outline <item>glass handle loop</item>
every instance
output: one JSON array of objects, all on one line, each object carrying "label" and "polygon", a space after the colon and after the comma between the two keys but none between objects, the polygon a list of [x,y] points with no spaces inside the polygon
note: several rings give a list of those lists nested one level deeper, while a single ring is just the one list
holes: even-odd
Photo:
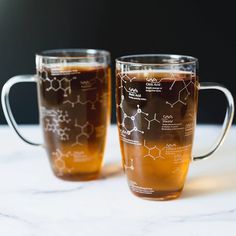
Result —
[{"label": "glass handle loop", "polygon": [[25,82],[36,82],[35,76],[33,75],[18,75],[20,76],[15,76],[8,80],[4,85],[2,89],[1,100],[3,111],[4,114],[7,122],[9,125],[23,141],[31,145],[36,146],[42,146],[42,144],[36,143],[31,141],[27,139],[20,133],[19,129],[12,112],[10,105],[9,96],[10,90],[12,86],[18,83]]},{"label": "glass handle loop", "polygon": [[212,146],[208,152],[200,156],[193,157],[193,161],[205,159],[207,158],[215,152],[217,151],[224,141],[227,134],[228,133],[231,126],[233,120],[235,107],[234,106],[234,100],[232,95],[229,90],[222,85],[217,83],[209,82],[203,82],[199,84],[201,85],[200,86],[199,90],[210,90],[208,89],[222,91],[227,99],[227,108],[225,117],[221,133],[218,139],[214,145]]}]

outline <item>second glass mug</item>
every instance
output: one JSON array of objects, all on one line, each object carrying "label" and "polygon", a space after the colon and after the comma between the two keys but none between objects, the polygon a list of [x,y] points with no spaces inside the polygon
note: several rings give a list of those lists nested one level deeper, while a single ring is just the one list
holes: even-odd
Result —
[{"label": "second glass mug", "polygon": [[[191,160],[200,160],[206,158],[215,152],[222,143],[232,123],[234,112],[234,102],[231,93],[223,86],[216,83],[199,82],[198,73],[198,59],[189,56],[157,54],[151,55],[134,55],[121,57],[116,60],[116,96],[117,118],[122,156],[124,170],[127,176],[129,187],[134,194],[145,199],[160,200],[176,199],[182,191],[188,170],[189,164]],[[228,105],[221,135],[219,139],[209,152],[201,156],[192,157],[192,151],[194,132],[196,124],[197,107],[198,103],[198,90],[214,89],[223,92],[227,99]]]},{"label": "second glass mug", "polygon": [[[102,165],[107,129],[110,122],[110,108],[111,93],[110,56],[109,52],[101,50],[83,49],[60,49],[44,51],[36,55],[36,65],[37,75],[26,75],[16,76],[7,81],[2,90],[2,105],[5,116],[8,123],[16,132],[21,139],[27,143],[36,146],[42,146],[46,149],[54,174],[61,179],[70,180],[87,180],[96,178],[99,174]],[[34,143],[23,137],[19,131],[11,110],[9,100],[9,91],[14,84],[23,82],[37,82],[39,112],[40,114],[40,122],[43,129],[44,139],[44,144]]]}]

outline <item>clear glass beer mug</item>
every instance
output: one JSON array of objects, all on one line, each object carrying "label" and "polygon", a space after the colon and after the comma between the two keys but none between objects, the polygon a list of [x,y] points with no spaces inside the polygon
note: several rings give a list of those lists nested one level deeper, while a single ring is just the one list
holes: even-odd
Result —
[{"label": "clear glass beer mug", "polygon": [[[102,165],[105,143],[107,129],[110,122],[110,99],[111,93],[110,82],[110,56],[109,52],[101,50],[81,49],[60,49],[54,50],[44,51],[36,55],[36,75],[28,75],[16,76],[10,79],[4,86],[2,92],[2,104],[4,113],[9,125],[14,129],[20,138],[29,144],[36,146],[42,146],[46,149],[53,171],[57,177],[68,180],[87,180],[97,178]],[[10,108],[9,99],[9,91],[14,84],[22,82],[36,82],[37,86],[38,100],[40,119],[44,137],[44,143],[40,144],[34,143],[23,137],[19,131]]]},{"label": "clear glass beer mug", "polygon": [[[142,198],[158,200],[165,200],[177,198],[180,194],[183,188],[189,165],[192,160],[198,160],[205,159],[217,150],[222,143],[232,123],[234,112],[234,104],[232,94],[223,86],[216,83],[199,82],[198,73],[198,61],[195,57],[176,55],[136,55],[120,57],[116,61],[116,98],[117,120],[123,164],[124,170],[127,176],[129,187],[134,194]],[[219,139],[209,152],[202,156],[192,157],[192,150],[197,111],[198,99],[198,91],[208,89],[214,89],[223,92],[227,98],[228,104],[226,115],[221,135]]]}]

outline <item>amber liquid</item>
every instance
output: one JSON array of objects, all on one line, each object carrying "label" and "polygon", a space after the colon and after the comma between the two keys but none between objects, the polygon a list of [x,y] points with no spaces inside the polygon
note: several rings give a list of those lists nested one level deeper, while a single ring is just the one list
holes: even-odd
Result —
[{"label": "amber liquid", "polygon": [[47,68],[43,68],[38,72],[39,80],[38,87],[40,114],[40,118],[43,130],[45,141],[45,147],[47,151],[51,165],[56,176],[63,179],[70,180],[86,180],[93,179],[97,177],[101,168],[103,158],[107,128],[110,120],[110,68],[97,65],[83,64],[84,65]]},{"label": "amber liquid", "polygon": [[127,175],[129,186],[132,192],[136,195],[143,198],[161,200],[173,199],[178,197],[182,191],[191,158],[194,130],[196,119],[196,114],[198,91],[198,83],[197,79],[193,74],[179,71],[153,71],[146,73],[141,71],[124,74],[117,71],[117,84],[116,88],[117,104],[117,116],[124,170]]}]

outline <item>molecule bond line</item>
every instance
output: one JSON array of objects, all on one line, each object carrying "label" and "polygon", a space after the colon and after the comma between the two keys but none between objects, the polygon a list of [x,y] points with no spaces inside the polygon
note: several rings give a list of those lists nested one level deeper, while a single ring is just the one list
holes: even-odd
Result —
[{"label": "molecule bond line", "polygon": [[91,105],[91,109],[95,110],[96,108],[95,104],[98,102],[99,102],[99,97],[97,93],[96,96],[94,100],[88,99],[90,100],[82,100],[80,95],[78,95],[76,100],[75,101],[69,100],[64,101],[63,104],[65,104],[69,103],[73,109],[75,106],[75,105],[79,104],[84,105],[89,104]]},{"label": "molecule bond line", "polygon": [[129,169],[133,171],[134,169],[134,160],[132,159],[131,158],[130,163],[129,165],[124,164],[125,171],[126,170],[128,170]]},{"label": "molecule bond line", "polygon": [[145,117],[144,119],[148,122],[147,129],[150,130],[151,123],[154,122],[160,123],[159,119],[158,121],[156,117],[157,115],[155,112],[153,119],[149,120],[149,119]]},{"label": "molecule bond line", "polygon": [[[145,132],[139,129],[138,128],[136,123],[136,119],[139,114],[143,114],[147,116],[148,116],[148,113],[143,112],[139,105],[137,105],[137,108],[136,113],[131,116],[127,115],[127,114],[124,110],[123,104],[124,100],[124,95],[122,95],[121,98],[121,103],[116,107],[120,108],[122,113],[123,113],[122,118],[122,122],[117,124],[124,129],[128,135],[135,131],[143,134]],[[126,120],[130,120],[132,124],[133,128],[132,129],[128,129],[126,126]]]},{"label": "molecule bond line", "polygon": [[[186,101],[190,95],[189,89],[188,88],[190,84],[192,84],[196,86],[195,83],[194,83],[191,81],[186,84],[187,83],[183,80],[181,80],[184,86],[178,93],[178,98],[175,102],[171,103],[167,101],[166,100],[166,104],[170,105],[172,109],[176,104],[180,103],[184,105],[187,105]],[[184,98],[181,98],[182,91],[183,93],[185,90],[187,94],[186,95]],[[174,84],[176,80],[175,79],[169,89],[172,90]]]},{"label": "molecule bond line", "polygon": [[[127,82],[127,81],[131,82],[137,78],[135,77],[131,77],[127,75],[129,74],[125,73],[124,74],[120,73],[117,73],[117,74],[116,76],[120,78],[121,82],[120,83],[119,89],[124,89],[122,88],[124,88],[126,92],[130,92],[129,91],[126,87],[125,85]],[[123,91],[121,90],[121,91],[123,95]]]},{"label": "molecule bond line", "polygon": [[71,121],[71,119],[70,119],[67,111],[64,111],[59,109],[55,110],[51,109],[46,109],[45,107],[41,107],[41,110],[40,108],[42,118],[45,119],[45,125],[44,129],[46,132],[50,132],[55,133],[59,136],[60,140],[69,140],[69,134],[66,132],[70,131],[70,128],[65,127],[61,127],[63,123],[64,124],[69,124]]},{"label": "molecule bond line", "polygon": [[84,125],[79,125],[77,119],[75,119],[75,124],[73,125],[77,128],[79,128],[79,133],[76,137],[76,139],[75,143],[72,144],[72,146],[81,145],[79,146],[83,145],[83,143],[81,139],[83,138],[87,139],[92,135],[94,131],[94,127],[93,124],[89,123],[88,121],[83,124]]},{"label": "molecule bond line", "polygon": [[67,131],[70,131],[70,129],[66,127],[63,128],[59,127],[59,123],[54,121],[52,122],[51,123],[49,119],[45,119],[46,123],[45,127],[45,131],[50,132],[56,133],[60,138],[62,140],[68,140],[69,138],[69,134],[68,136]]},{"label": "molecule bond line", "polygon": [[64,97],[67,97],[70,93],[71,95],[71,81],[77,79],[77,77],[67,78],[65,77],[61,78],[53,77],[51,80],[47,75],[44,81],[49,83],[49,85],[46,89],[46,91],[52,91],[56,92],[59,91],[63,91],[64,95]]},{"label": "molecule bond line", "polygon": [[148,151],[149,152],[145,155],[143,156],[146,157],[150,157],[154,160],[159,159],[164,159],[166,158],[162,156],[162,149],[159,148],[155,145],[151,147],[148,147],[146,144],[146,140],[144,140],[144,146]]},{"label": "molecule bond line", "polygon": [[65,172],[70,173],[73,171],[73,168],[68,168],[66,165],[66,163],[64,159],[68,158],[73,154],[70,151],[66,153],[63,153],[58,149],[57,148],[55,152],[52,152],[52,156],[54,157],[53,165],[56,170],[58,176],[62,176]]}]

